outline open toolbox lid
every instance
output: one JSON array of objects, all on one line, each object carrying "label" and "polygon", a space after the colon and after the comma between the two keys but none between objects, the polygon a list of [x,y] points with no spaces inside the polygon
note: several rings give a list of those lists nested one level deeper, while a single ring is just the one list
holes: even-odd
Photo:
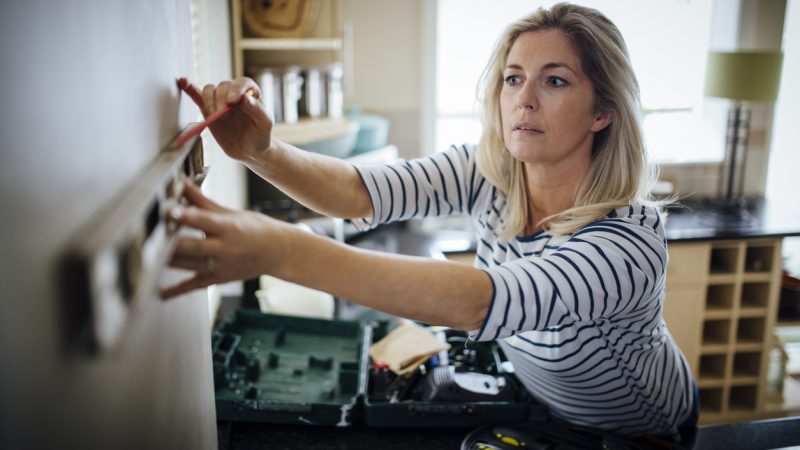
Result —
[{"label": "open toolbox lid", "polygon": [[496,343],[467,342],[465,333],[454,330],[447,330],[448,341],[461,335],[479,366],[490,374],[504,378],[514,395],[490,400],[444,401],[426,401],[419,396],[423,389],[420,379],[409,389],[406,397],[392,401],[369,383],[374,370],[369,357],[369,347],[388,333],[390,323],[315,319],[262,313],[256,310],[237,309],[221,324],[213,335],[212,344],[217,414],[219,420],[313,425],[348,426],[357,423],[372,427],[461,427],[504,422],[524,421],[541,413],[541,409],[511,373],[499,373],[499,358],[505,359]]}]

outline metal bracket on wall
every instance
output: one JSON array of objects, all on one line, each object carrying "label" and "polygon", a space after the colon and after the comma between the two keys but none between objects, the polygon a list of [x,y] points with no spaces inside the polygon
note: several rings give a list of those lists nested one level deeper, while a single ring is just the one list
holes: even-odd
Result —
[{"label": "metal bracket on wall", "polygon": [[78,231],[65,252],[59,266],[60,286],[64,296],[63,310],[65,342],[69,350],[103,352],[111,350],[121,338],[133,309],[139,301],[152,296],[158,278],[176,245],[177,225],[167,218],[167,212],[174,206],[185,201],[182,197],[185,179],[200,185],[209,170],[204,165],[202,141],[198,136],[179,148],[166,147],[123,192]]}]

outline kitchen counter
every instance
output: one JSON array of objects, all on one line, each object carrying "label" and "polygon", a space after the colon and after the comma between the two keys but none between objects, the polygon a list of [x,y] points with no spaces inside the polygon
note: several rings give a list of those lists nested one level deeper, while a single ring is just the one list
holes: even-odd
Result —
[{"label": "kitchen counter", "polygon": [[[677,242],[755,238],[800,236],[800,208],[774,205],[762,200],[751,203],[742,216],[724,213],[716,204],[708,202],[683,202],[667,209],[666,220],[666,233],[668,241]],[[475,243],[473,234],[467,227],[459,231],[442,227],[418,225],[423,222],[397,223],[382,226],[369,232],[352,237],[348,242],[359,247],[408,255],[421,256],[443,257],[448,254],[474,251]]]},{"label": "kitchen counter", "polygon": [[679,241],[693,241],[796,236],[800,235],[800,208],[792,205],[778,205],[762,200],[751,203],[741,215],[726,213],[716,203],[687,201],[678,206],[668,208],[666,227],[667,238],[670,242]]},{"label": "kitchen counter", "polygon": [[[381,450],[406,449],[458,449],[463,439],[472,430],[467,428],[428,429],[376,428],[350,427],[346,428],[219,422],[218,426],[219,450],[292,449]],[[718,449],[741,450],[776,449],[800,444],[800,417],[700,427],[693,448],[705,450]]]}]

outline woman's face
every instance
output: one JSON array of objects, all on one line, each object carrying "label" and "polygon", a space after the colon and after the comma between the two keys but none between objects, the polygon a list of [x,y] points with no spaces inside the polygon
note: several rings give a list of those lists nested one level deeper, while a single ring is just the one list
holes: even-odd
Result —
[{"label": "woman's face", "polygon": [[524,162],[545,167],[557,164],[571,164],[579,161],[586,162],[590,159],[594,134],[610,124],[610,114],[594,112],[594,89],[591,81],[584,72],[579,58],[566,34],[559,30],[551,29],[520,34],[511,47],[503,73],[504,80],[500,98],[500,106],[505,144],[514,157]]}]

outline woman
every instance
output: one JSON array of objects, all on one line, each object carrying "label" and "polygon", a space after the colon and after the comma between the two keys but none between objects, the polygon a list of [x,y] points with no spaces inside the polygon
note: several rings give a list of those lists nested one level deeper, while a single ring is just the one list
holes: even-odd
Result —
[{"label": "woman", "polygon": [[517,21],[505,31],[484,74],[483,134],[476,149],[465,145],[425,158],[382,166],[354,167],[342,161],[305,152],[270,138],[271,122],[258,100],[257,85],[246,79],[186,90],[207,114],[242,98],[246,89],[255,89],[255,99],[245,95],[242,104],[211,130],[226,152],[303,204],[321,213],[351,219],[362,228],[413,217],[469,214],[479,234],[475,268],[445,261],[384,254],[352,248],[255,213],[230,211],[204,198],[196,188],[189,187],[186,195],[194,206],[175,211],[175,220],[206,232],[206,239],[182,239],[171,264],[198,272],[195,277],[164,292],[167,297],[215,283],[269,274],[400,316],[466,330],[473,340],[499,340],[525,387],[557,416],[573,423],[629,434],[677,435],[680,427],[694,428],[697,407],[690,370],[661,318],[667,256],[663,220],[646,195],[650,179],[640,125],[638,86],[619,30],[598,11],[561,3]]}]

